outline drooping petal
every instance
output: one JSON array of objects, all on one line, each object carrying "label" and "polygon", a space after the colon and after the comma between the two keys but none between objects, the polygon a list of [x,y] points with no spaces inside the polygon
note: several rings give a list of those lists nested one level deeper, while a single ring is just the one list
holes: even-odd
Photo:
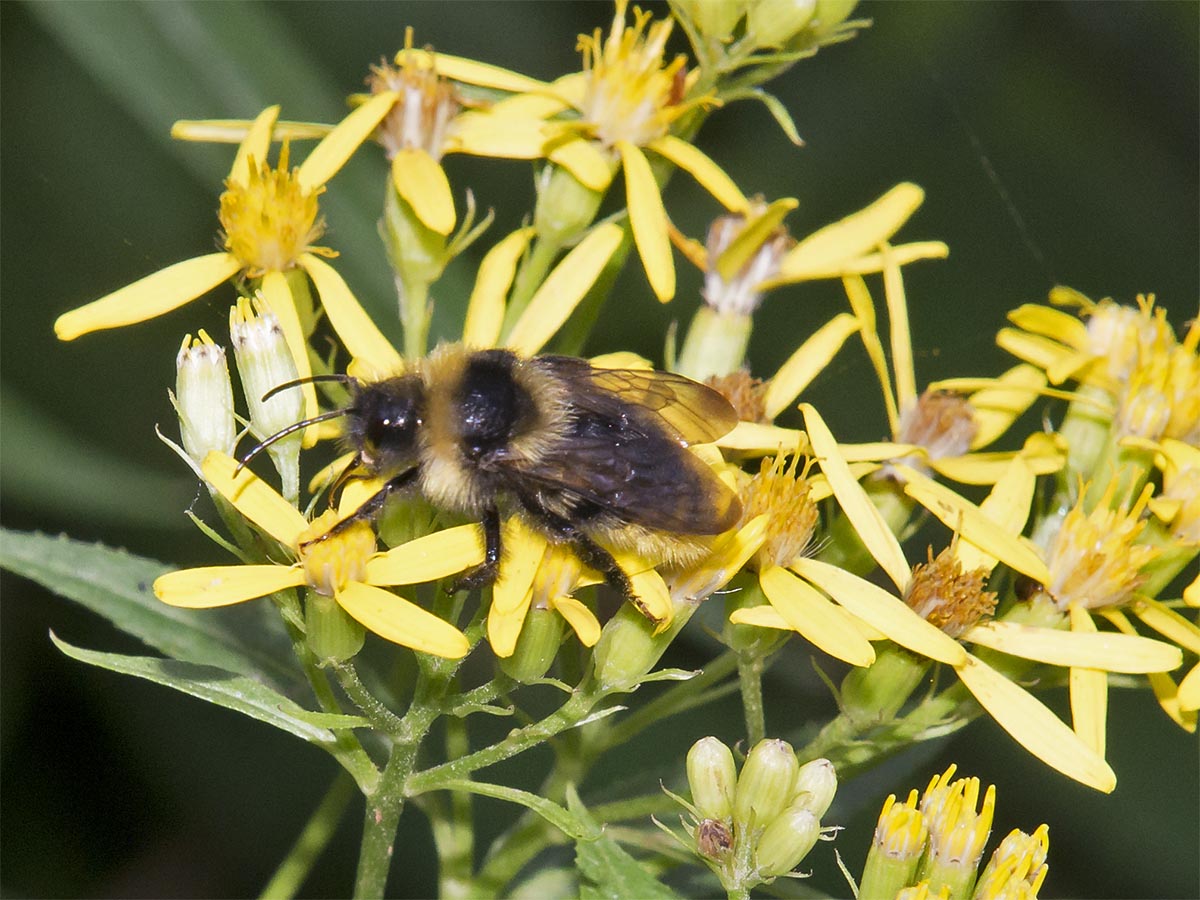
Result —
[{"label": "drooping petal", "polygon": [[1046,386],[1046,378],[1043,372],[1030,365],[1020,364],[1010,369],[995,379],[996,386],[979,390],[969,397],[977,430],[970,449],[988,446],[1006,432],[1013,422],[1029,408],[1039,395],[1039,391]]},{"label": "drooping petal", "polygon": [[276,565],[240,565],[193,568],[168,573],[155,580],[153,590],[159,600],[176,607],[198,609],[222,607],[265,596],[287,588],[300,586],[305,583],[305,574],[302,568]]},{"label": "drooping petal", "polygon": [[536,292],[514,326],[505,344],[521,355],[530,356],[536,354],[558,330],[592,286],[621,242],[623,230],[616,224],[608,223],[595,228],[557,264]]},{"label": "drooping petal", "polygon": [[[1179,697],[1179,687],[1167,673],[1152,672],[1147,674],[1147,678],[1158,702],[1166,714],[1178,725],[1190,733],[1197,731],[1198,718],[1197,711],[1182,707]],[[1104,617],[1124,634],[1137,635],[1136,629],[1122,610],[1113,610],[1102,611]]]},{"label": "drooping petal", "polygon": [[547,156],[554,163],[569,171],[582,185],[595,192],[602,193],[608,190],[616,170],[615,161],[605,154],[591,141],[581,136],[569,136],[551,142]]},{"label": "drooping petal", "polygon": [[859,330],[859,322],[854,316],[847,313],[839,313],[810,336],[800,346],[779,369],[769,382],[763,401],[767,418],[773,420],[788,407],[811,383],[815,377],[827,367],[849,337]]},{"label": "drooping petal", "polygon": [[1144,624],[1161,634],[1174,644],[1195,654],[1200,654],[1200,627],[1186,618],[1157,600],[1145,599],[1133,606],[1133,612]]},{"label": "drooping petal", "polygon": [[1182,598],[1187,605],[1193,607],[1200,607],[1200,575],[1199,573],[1183,591],[1183,596]]},{"label": "drooping petal", "polygon": [[670,592],[660,574],[655,569],[651,568],[629,575],[638,608],[647,618],[656,623],[656,633],[666,628],[674,618]]},{"label": "drooping petal", "polygon": [[298,169],[298,183],[308,192],[327,183],[342,167],[363,142],[367,140],[398,99],[398,93],[386,91],[375,95],[348,115],[316,146]]},{"label": "drooping petal", "polygon": [[564,595],[551,601],[551,605],[567,622],[575,633],[582,645],[588,647],[594,646],[598,640],[601,632],[601,627],[594,613],[584,604],[575,598],[568,595]]},{"label": "drooping petal", "polygon": [[245,467],[240,470],[238,461],[224,453],[212,450],[202,462],[202,470],[207,481],[244,516],[285,546],[294,547],[297,537],[309,526],[304,517],[269,485]]},{"label": "drooping petal", "polygon": [[883,271],[886,303],[888,311],[890,344],[895,381],[896,399],[900,410],[906,410],[917,401],[916,377],[905,289],[900,265],[891,253],[891,248],[884,242],[881,250],[886,263]]},{"label": "drooping petal", "polygon": [[1000,621],[992,621],[972,628],[962,635],[962,640],[1015,656],[1057,666],[1093,668],[1110,672],[1141,674],[1158,671],[1170,671],[1182,664],[1182,655],[1179,649],[1163,642],[1139,636],[1094,631],[1084,632],[1081,628],[1070,631],[1041,628]]},{"label": "drooping petal", "polygon": [[[440,53],[433,56],[433,66],[439,76],[455,81],[515,93],[548,93],[552,85],[498,66],[482,63],[468,58]],[[403,63],[405,51],[399,51],[396,58],[397,64]]]},{"label": "drooping petal", "polygon": [[850,612],[884,634],[893,641],[921,655],[952,665],[961,665],[967,656],[966,651],[954,640],[916,614],[897,597],[869,582],[837,567],[811,559],[798,558],[789,567],[803,578],[827,593]]},{"label": "drooping petal", "polygon": [[802,278],[810,271],[836,268],[839,264],[874,248],[891,237],[908,219],[924,201],[924,191],[914,183],[900,183],[867,207],[817,231],[802,240],[788,252],[781,265],[781,276],[790,280]]},{"label": "drooping petal", "polygon": [[[1101,758],[1105,755],[1108,688],[1107,673],[1101,668],[1072,666],[1069,673],[1069,690],[1073,729]],[[1072,634],[1088,638],[1098,633],[1090,614],[1079,604],[1071,603],[1069,609]]]},{"label": "drooping petal", "polygon": [[847,617],[819,592],[787,570],[776,565],[760,571],[759,582],[772,607],[785,619],[789,626],[825,652],[853,665],[868,666],[875,660],[875,653],[870,644],[850,622]]},{"label": "drooping petal", "polygon": [[[1000,478],[996,480],[992,490],[979,507],[980,512],[1003,532],[1012,535],[1020,535],[1028,519],[1036,485],[1036,474],[1021,455],[1012,459]],[[997,557],[987,553],[969,541],[958,541],[955,548],[955,556],[965,571],[982,568],[990,572],[998,562]]]},{"label": "drooping petal", "polygon": [[619,141],[616,146],[621,155],[626,184],[626,200],[633,236],[649,282],[660,302],[668,302],[675,294],[675,272],[667,226],[667,219],[660,192],[648,162],[640,149],[627,141]]},{"label": "drooping petal", "polygon": [[[296,304],[285,276],[281,272],[271,271],[264,276],[260,288],[263,298],[279,323],[289,350],[296,365],[298,378],[302,379],[312,377],[307,341],[297,311]],[[309,381],[300,386],[303,399],[303,418],[311,418],[317,415],[318,407],[314,385]],[[311,448],[316,442],[318,432],[316,426],[305,429],[302,446]]]},{"label": "drooping petal", "polygon": [[1036,547],[1028,540],[1003,529],[982,513],[979,508],[951,490],[908,466],[896,465],[896,470],[904,480],[904,491],[950,528],[991,556],[1042,584],[1048,583],[1051,577]]},{"label": "drooping petal", "polygon": [[336,593],[336,601],[349,615],[371,631],[390,641],[416,650],[451,659],[460,659],[471,649],[467,638],[454,626],[412,602],[382,589],[358,582],[351,582]]},{"label": "drooping petal", "polygon": [[1090,343],[1086,324],[1076,316],[1039,303],[1030,303],[1022,305],[1008,314],[1008,318],[1015,326],[1029,332],[1056,340],[1077,350],[1086,349]]},{"label": "drooping petal", "polygon": [[138,323],[173,310],[202,295],[237,273],[243,266],[231,253],[221,252],[183,261],[156,272],[86,305],[63,314],[54,322],[55,333],[60,340],[68,341],[90,332]]},{"label": "drooping petal", "polygon": [[444,154],[453,152],[492,158],[525,159],[536,159],[544,156],[547,138],[543,121],[530,116],[502,115],[500,106],[495,106],[485,112],[466,113],[456,117],[443,150]]},{"label": "drooping petal", "polygon": [[1055,377],[1050,378],[1051,384],[1058,384],[1070,374],[1069,370],[1076,370],[1089,359],[1085,356],[1081,356],[1063,345],[1050,339],[1011,328],[1003,328],[997,333],[996,344],[1013,355],[1049,373],[1054,371]]},{"label": "drooping petal", "polygon": [[[756,214],[746,212],[743,226],[734,238],[712,263],[723,280],[732,281],[743,268],[758,254],[789,212],[798,206],[798,201],[793,198],[783,198],[773,202]],[[707,260],[700,268],[704,270],[708,268]]]},{"label": "drooping petal", "polygon": [[909,456],[914,454],[922,456],[927,452],[922,447],[915,445],[884,441],[861,443],[839,443],[838,448],[843,458],[849,463],[877,461],[886,461]]},{"label": "drooping petal", "polygon": [[500,614],[510,613],[527,601],[532,583],[547,546],[546,538],[523,524],[519,519],[514,518],[505,522],[503,530],[503,544],[505,548],[505,556],[497,579],[493,588],[492,608]]},{"label": "drooping petal", "polygon": [[[178,120],[173,123],[170,134],[173,139],[206,143],[242,143],[253,124],[253,120],[237,119],[208,119],[204,120]],[[334,127],[321,123],[289,121],[276,121],[271,132],[273,139],[292,141],[324,138]]]},{"label": "drooping petal", "polygon": [[1178,688],[1178,701],[1182,711],[1195,714],[1200,707],[1200,664],[1196,664],[1180,682]]},{"label": "drooping petal", "polygon": [[265,109],[253,120],[240,144],[228,176],[230,181],[243,186],[248,185],[251,169],[251,158],[255,166],[260,166],[266,161],[274,128],[280,109],[278,104]]},{"label": "drooping petal", "polygon": [[381,373],[396,373],[404,367],[400,355],[374,324],[337,271],[327,263],[312,254],[303,254],[299,261],[312,280],[331,324],[349,353],[355,358],[363,360],[375,371]]},{"label": "drooping petal", "polygon": [[468,524],[439,531],[399,545],[367,561],[366,582],[378,585],[416,584],[438,580],[466,570],[484,562],[484,543],[480,525]]},{"label": "drooping petal", "polygon": [[456,216],[452,191],[445,173],[440,164],[425,150],[418,148],[401,149],[394,157],[391,166],[392,182],[400,196],[410,205],[418,218],[425,226],[441,235],[449,235],[455,228]]},{"label": "drooping petal", "polygon": [[900,590],[904,590],[911,578],[911,571],[898,541],[849,468],[824,420],[812,405],[805,403],[799,406],[803,412],[810,442],[840,506],[867,549]]},{"label": "drooping petal", "polygon": [[884,350],[877,328],[877,319],[871,294],[864,280],[859,276],[847,276],[842,279],[844,289],[853,312],[859,322],[861,339],[880,384],[891,435],[896,436],[899,430],[899,411]]},{"label": "drooping petal", "polygon": [[[748,201],[733,181],[716,163],[693,144],[672,135],[667,135],[649,142],[648,148],[663,156],[688,173],[730,212],[743,213],[748,209]],[[791,203],[791,209],[798,205],[796,201],[783,200],[776,203]]]},{"label": "drooping petal", "polygon": [[500,658],[507,658],[512,655],[532,601],[532,588],[526,590],[519,602],[511,609],[501,610],[494,602],[488,613],[487,627],[488,640],[495,655]]},{"label": "drooping petal", "polygon": [[955,668],[963,683],[994,719],[1023,746],[1039,759],[1071,778],[1106,793],[1115,789],[1116,777],[1110,766],[1046,707],[1023,689],[973,656],[969,656],[964,664]]},{"label": "drooping petal", "polygon": [[512,232],[490,249],[481,262],[468,306],[463,329],[463,342],[469,346],[485,348],[496,346],[499,341],[508,293],[519,261],[536,231],[531,227],[525,227]]},{"label": "drooping petal", "polygon": [[831,261],[825,266],[811,266],[790,275],[782,273],[761,283],[761,289],[767,291],[783,285],[815,280],[876,273],[883,271],[887,259],[892,259],[897,265],[903,266],[920,260],[943,259],[949,257],[949,248],[943,241],[917,241],[890,246],[887,258],[880,252],[868,253],[848,259]]}]

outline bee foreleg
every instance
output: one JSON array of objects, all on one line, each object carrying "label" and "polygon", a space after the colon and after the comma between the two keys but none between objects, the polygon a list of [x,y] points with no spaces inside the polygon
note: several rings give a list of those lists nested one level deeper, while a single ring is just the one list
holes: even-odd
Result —
[{"label": "bee foreleg", "polygon": [[352,513],[339,521],[327,531],[317,537],[303,543],[301,548],[332,538],[343,532],[356,523],[376,518],[389,496],[407,487],[416,477],[418,469],[412,468],[385,482],[381,488],[364,502]]},{"label": "bee foreleg", "polygon": [[481,519],[485,540],[485,558],[482,564],[467,572],[448,587],[448,594],[464,590],[472,590],[493,584],[497,577],[501,555],[501,532],[499,512],[494,505],[485,509]]}]

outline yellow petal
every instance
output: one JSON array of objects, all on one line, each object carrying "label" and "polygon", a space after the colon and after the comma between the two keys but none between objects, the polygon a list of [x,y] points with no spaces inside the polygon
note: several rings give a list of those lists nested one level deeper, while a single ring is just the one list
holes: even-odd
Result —
[{"label": "yellow petal", "polygon": [[[1069,674],[1069,688],[1073,727],[1076,734],[1101,757],[1105,756],[1108,688],[1107,674],[1104,670],[1096,668],[1072,667]],[[1078,604],[1072,603],[1070,607],[1071,634],[1083,637],[1095,636],[1097,632],[1093,621],[1087,611]]]},{"label": "yellow petal", "polygon": [[[815,503],[833,496],[833,490],[826,476],[821,473],[809,477],[810,495]],[[881,465],[877,463],[862,462],[850,464],[850,471],[852,476],[856,481],[860,481],[867,476],[881,469]]]},{"label": "yellow petal", "polygon": [[212,451],[203,459],[202,470],[207,481],[244,516],[285,546],[294,548],[298,537],[308,526],[306,519],[271,487],[245,467],[238,471],[238,461],[223,453]]},{"label": "yellow petal", "polygon": [[554,599],[551,603],[554,608],[568,623],[582,644],[587,647],[593,647],[598,640],[601,632],[601,627],[596,617],[586,605],[573,597],[565,595]]},{"label": "yellow petal", "polygon": [[513,231],[493,247],[481,261],[475,283],[468,305],[463,331],[463,342],[472,347],[494,347],[498,343],[506,305],[506,298],[514,277],[517,264],[526,250],[535,230],[532,226]]},{"label": "yellow petal", "polygon": [[1064,312],[1042,304],[1024,304],[1008,314],[1008,319],[1020,329],[1052,339],[1078,350],[1086,349],[1090,344],[1086,324],[1075,315]]},{"label": "yellow petal", "polygon": [[470,649],[469,641],[457,628],[414,603],[380,588],[352,581],[336,594],[336,601],[350,616],[378,635],[397,644],[445,658],[456,659],[464,657]]},{"label": "yellow petal", "polygon": [[501,113],[501,106],[497,105],[485,112],[465,113],[455,119],[443,152],[448,153],[454,152],[493,158],[524,159],[536,159],[544,156],[548,138],[545,132],[545,123],[535,117],[506,115]]},{"label": "yellow petal", "polygon": [[1188,606],[1195,607],[1200,607],[1200,575],[1196,575],[1198,576],[1184,589],[1182,597],[1184,601]]},{"label": "yellow petal", "polygon": [[1197,729],[1197,714],[1195,710],[1184,709],[1179,696],[1179,688],[1171,677],[1163,673],[1149,673],[1147,677],[1156,698],[1164,712],[1178,725],[1189,733],[1195,733]]},{"label": "yellow petal", "polygon": [[534,578],[547,546],[547,538],[525,526],[519,519],[513,518],[505,523],[503,533],[504,556],[498,577],[493,589],[492,609],[502,615],[512,612],[526,601]]},{"label": "yellow petal", "polygon": [[[187,141],[210,143],[242,143],[254,122],[243,119],[209,119],[205,120],[179,120],[173,123],[170,134],[173,139]],[[332,130],[332,126],[320,123],[289,121],[276,121],[270,135],[275,139],[292,141],[322,138]]]},{"label": "yellow petal", "polygon": [[439,531],[399,545],[369,560],[366,569],[366,582],[378,585],[416,584],[438,580],[481,564],[484,559],[484,544],[481,527],[476,524],[468,524]]},{"label": "yellow petal", "polygon": [[815,332],[795,351],[770,380],[764,398],[765,415],[772,420],[789,407],[792,403],[830,363],[848,338],[859,330],[859,321],[849,313],[839,313]]},{"label": "yellow petal", "polygon": [[[743,228],[715,260],[715,267],[724,281],[732,281],[736,276],[759,252],[789,212],[798,206],[799,202],[792,198],[783,198],[772,203],[755,216],[747,212]],[[707,265],[699,267],[705,269]]]},{"label": "yellow petal", "polygon": [[242,186],[248,184],[250,173],[250,160],[253,159],[256,166],[260,165],[266,161],[274,127],[281,106],[275,105],[263,110],[250,124],[244,137],[241,142],[229,173],[229,180]]},{"label": "yellow petal", "polygon": [[1182,655],[1179,649],[1163,642],[1139,636],[1082,630],[1074,626],[1072,631],[1041,628],[999,621],[974,626],[962,636],[962,640],[1012,655],[1057,666],[1091,668],[1111,672],[1141,674],[1157,671],[1170,671],[1182,664]]},{"label": "yellow petal", "polygon": [[974,505],[951,490],[909,467],[898,464],[894,468],[904,481],[904,491],[950,528],[991,556],[1042,584],[1049,583],[1049,573],[1036,548],[1028,540],[1003,529],[995,524]]},{"label": "yellow petal", "polygon": [[881,387],[890,434],[897,435],[899,428],[899,412],[883,345],[878,333],[874,303],[865,281],[860,276],[848,276],[843,278],[843,286],[854,314],[860,324],[860,336]]},{"label": "yellow petal", "polygon": [[221,252],[186,260],[156,272],[86,305],[63,314],[55,321],[54,330],[60,340],[68,341],[90,332],[138,323],[173,310],[202,295],[237,273],[243,266],[232,254]]},{"label": "yellow petal", "polygon": [[327,263],[312,254],[303,254],[299,261],[312,280],[331,324],[349,353],[357,359],[363,360],[378,373],[394,373],[403,369],[403,362],[399,354],[374,324],[337,271]]},{"label": "yellow petal", "polygon": [[667,227],[667,219],[659,188],[648,163],[640,149],[627,141],[618,141],[616,146],[621,155],[626,184],[626,200],[633,236],[648,279],[653,290],[660,302],[668,302],[675,294],[675,273]]},{"label": "yellow petal", "polygon": [[902,592],[911,580],[911,571],[897,539],[850,470],[825,422],[814,407],[804,402],[800,407],[803,412],[813,450],[840,506],[869,552]]},{"label": "yellow petal", "polygon": [[[1013,452],[981,452],[955,457],[946,457],[929,461],[930,467],[939,474],[950,480],[963,484],[978,485],[994,485],[1002,478],[1017,455]],[[1022,462],[1037,475],[1051,474],[1060,470],[1065,463],[1065,454],[1024,457]],[[1033,437],[1051,437],[1037,432]]]},{"label": "yellow petal", "polygon": [[1164,636],[1172,643],[1195,654],[1200,654],[1200,627],[1183,616],[1156,600],[1147,599],[1138,603],[1133,609],[1134,614],[1146,625]]},{"label": "yellow petal", "polygon": [[737,531],[723,535],[715,541],[711,553],[699,562],[673,577],[671,588],[672,596],[681,600],[694,601],[702,600],[726,585],[758,550],[766,538],[768,518],[765,514],[757,516]]},{"label": "yellow petal", "polygon": [[900,266],[886,243],[881,248],[886,263],[883,272],[886,304],[889,318],[889,333],[897,403],[902,410],[916,403],[917,397],[915,369],[905,290]]},{"label": "yellow petal", "polygon": [[304,190],[310,191],[327,183],[342,167],[363,142],[367,140],[378,125],[396,103],[398,96],[395,92],[387,91],[378,94],[354,110],[344,119],[314,148],[298,169],[297,181]]},{"label": "yellow petal", "polygon": [[446,174],[438,162],[423,149],[413,148],[400,150],[391,161],[392,182],[400,196],[410,205],[421,222],[432,231],[442,235],[449,235],[455,227],[456,217],[452,192]]},{"label": "yellow petal", "polygon": [[997,333],[996,342],[998,346],[1019,358],[1045,371],[1049,371],[1062,363],[1064,359],[1073,358],[1074,354],[1065,346],[1055,341],[1012,328],[1003,328]]},{"label": "yellow petal", "polygon": [[155,580],[153,590],[159,600],[176,607],[197,609],[221,607],[265,596],[287,588],[305,584],[305,574],[301,568],[276,565],[242,565],[193,568],[168,573]]},{"label": "yellow petal", "polygon": [[813,280],[834,278],[852,275],[861,275],[882,272],[889,260],[903,266],[921,260],[946,258],[949,254],[949,247],[941,241],[923,241],[898,244],[890,247],[887,256],[878,252],[869,253],[842,260],[834,260],[823,266],[815,265],[788,273],[782,273],[761,283],[760,288],[765,291],[784,285]]},{"label": "yellow petal", "polygon": [[489,642],[496,656],[502,658],[509,658],[513,653],[531,603],[532,593],[531,589],[526,591],[523,597],[514,608],[502,612],[494,602],[489,611],[487,625]]},{"label": "yellow petal", "polygon": [[838,448],[843,458],[850,463],[876,461],[887,461],[908,456],[914,454],[924,456],[925,449],[917,445],[905,444],[890,442],[869,442],[867,443],[839,443]]},{"label": "yellow petal", "polygon": [[875,659],[875,653],[870,644],[842,613],[819,592],[785,569],[772,565],[760,572],[759,582],[772,607],[782,616],[791,628],[828,654],[857,666],[869,666]]},{"label": "yellow petal", "polygon": [[1055,769],[1080,782],[1106,793],[1115,789],[1116,777],[1110,766],[1047,708],[1030,694],[973,656],[955,670],[963,683],[994,719],[1015,739],[1035,756]]},{"label": "yellow petal", "polygon": [[788,278],[802,277],[807,271],[828,269],[874,248],[882,242],[888,240],[901,227],[923,202],[925,192],[915,184],[900,183],[867,207],[817,231],[802,240],[787,254],[781,265],[781,274]]},{"label": "yellow petal", "polygon": [[873,584],[837,567],[811,559],[799,558],[789,567],[800,576],[825,592],[850,612],[884,634],[893,641],[923,656],[955,666],[963,664],[967,652],[955,641],[920,617],[895,596]]},{"label": "yellow petal", "polygon": [[731,613],[729,619],[732,623],[790,631],[794,630],[787,620],[770,604],[754,607],[737,609]]},{"label": "yellow petal", "polygon": [[[647,146],[689,174],[730,212],[743,213],[748,210],[748,202],[731,178],[710,158],[694,145],[675,136],[668,135],[649,142]],[[797,201],[783,200],[776,203],[791,203],[790,209],[798,205]]]},{"label": "yellow petal", "polygon": [[653,567],[633,574],[628,573],[636,599],[635,604],[641,613],[657,625],[655,632],[660,632],[670,625],[673,618],[673,609],[670,592],[661,575]]},{"label": "yellow petal", "polygon": [[[312,373],[306,337],[297,312],[296,304],[286,277],[281,272],[271,271],[264,276],[260,288],[263,298],[277,319],[297,369],[297,376],[302,379],[311,377]],[[303,418],[312,418],[319,413],[314,385],[310,382],[300,385],[303,401]],[[307,448],[315,445],[319,430],[315,426],[304,429],[303,446]]]},{"label": "yellow petal", "polygon": [[1005,433],[1015,420],[1027,410],[1037,398],[1039,391],[1047,385],[1044,373],[1029,365],[1021,364],[1010,369],[996,379],[996,386],[980,390],[969,397],[977,430],[971,445],[971,450],[989,445]]},{"label": "yellow petal", "polygon": [[373,498],[383,489],[388,479],[382,477],[358,478],[350,480],[345,484],[337,501],[336,507],[338,518],[343,519],[348,518],[369,500]]},{"label": "yellow petal", "polygon": [[1195,713],[1200,706],[1200,664],[1196,664],[1178,685],[1178,701],[1182,711]]},{"label": "yellow petal", "polygon": [[587,236],[560,261],[536,292],[514,326],[507,339],[507,346],[523,356],[535,355],[558,330],[592,286],[621,242],[623,236],[621,227],[611,222],[592,229]]},{"label": "yellow petal", "polygon": [[[548,92],[551,88],[550,84],[503,68],[462,57],[445,54],[438,52],[434,58],[433,65],[438,75],[447,79],[513,93],[536,92]],[[395,59],[398,64],[402,62],[405,51],[400,51]]]},{"label": "yellow petal", "polygon": [[334,482],[348,467],[355,458],[357,453],[351,451],[340,456],[314,474],[307,485],[309,493],[316,494]]},{"label": "yellow petal", "polygon": [[626,369],[650,370],[655,367],[648,359],[630,351],[616,351],[589,357],[590,364],[595,368]]},{"label": "yellow petal", "polygon": [[488,114],[503,118],[520,119],[548,119],[567,109],[571,104],[561,97],[549,94],[534,94],[530,93],[508,97],[494,104],[487,110]]},{"label": "yellow petal", "polygon": [[615,162],[598,149],[592,141],[580,136],[554,140],[549,146],[548,158],[571,173],[583,186],[598,193],[607,191],[616,169]]},{"label": "yellow petal", "polygon": [[777,426],[741,421],[730,431],[717,440],[716,445],[723,448],[771,453],[780,451],[791,452],[799,448],[803,451],[808,449],[807,437],[802,430],[782,428]]},{"label": "yellow petal", "polygon": [[[987,497],[980,505],[979,511],[1002,531],[1016,536],[1022,532],[1028,519],[1036,484],[1036,475],[1023,457],[1017,456],[1011,460]],[[983,551],[969,541],[959,540],[956,545],[955,555],[965,571],[983,568],[990,572],[998,561],[996,557]]]}]

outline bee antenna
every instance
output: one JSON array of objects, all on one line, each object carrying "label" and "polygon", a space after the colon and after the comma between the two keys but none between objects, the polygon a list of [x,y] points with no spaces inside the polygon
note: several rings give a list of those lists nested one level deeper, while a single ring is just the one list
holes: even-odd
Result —
[{"label": "bee antenna", "polygon": [[274,443],[306,427],[346,415],[351,411],[348,407],[322,413],[313,417],[299,421],[269,436],[256,445],[240,459],[235,471],[235,476],[258,455]]},{"label": "bee antenna", "polygon": [[339,373],[329,373],[312,375],[291,380],[275,386],[266,392],[261,399],[263,403],[282,391],[309,383],[328,382],[352,383],[358,381],[353,376]]}]

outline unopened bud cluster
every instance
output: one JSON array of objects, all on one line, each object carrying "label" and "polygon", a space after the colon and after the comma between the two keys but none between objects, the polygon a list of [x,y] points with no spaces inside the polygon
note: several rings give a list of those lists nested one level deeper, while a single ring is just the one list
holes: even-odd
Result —
[{"label": "unopened bud cluster", "polygon": [[731,749],[715,737],[706,737],[692,746],[687,758],[687,773],[696,823],[686,827],[695,849],[729,890],[747,891],[754,886],[791,874],[822,836],[821,818],[830,807],[838,782],[831,762],[818,758],[801,766],[791,745],[782,740],[764,739],[749,752],[739,775]]}]

